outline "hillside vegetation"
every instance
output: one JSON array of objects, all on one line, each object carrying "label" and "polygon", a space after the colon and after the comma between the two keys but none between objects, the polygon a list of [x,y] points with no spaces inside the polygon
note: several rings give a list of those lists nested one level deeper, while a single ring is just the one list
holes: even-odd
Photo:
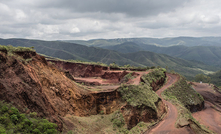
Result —
[{"label": "hillside vegetation", "polygon": [[[208,75],[211,79],[211,83],[215,84],[216,86],[221,87],[221,70],[218,71],[213,74]],[[220,89],[221,89],[221,88],[220,87]]]},{"label": "hillside vegetation", "polygon": [[117,51],[123,53],[132,53],[142,51],[149,51],[162,54],[166,54],[170,56],[176,57],[187,60],[191,60],[196,62],[200,62],[208,65],[217,66],[221,67],[221,47],[219,46],[195,46],[189,47],[182,45],[172,46],[166,47],[162,47],[154,45],[144,44],[137,44],[133,42],[126,42],[121,44],[113,46],[106,46],[102,47],[104,48]]},{"label": "hillside vegetation", "polygon": [[173,37],[171,38],[127,38],[109,39],[95,39],[86,41],[82,40],[64,40],[67,42],[75,43],[89,46],[104,47],[108,46],[112,46],[120,44],[127,42],[133,42],[137,44],[145,44],[161,46],[171,46],[176,45],[195,46],[220,46],[221,44],[221,37]]},{"label": "hillside vegetation", "polygon": [[53,134],[57,133],[57,129],[56,131],[57,125],[55,124],[50,122],[46,119],[44,119],[37,117],[37,113],[33,112],[34,113],[26,114],[20,113],[18,109],[9,104],[6,103],[2,101],[0,101],[0,134],[19,133],[31,133],[38,134],[42,133]]},{"label": "hillside vegetation", "polygon": [[173,70],[185,76],[191,80],[197,74],[206,72],[217,71],[219,68],[209,66],[198,62],[188,61],[181,59],[165,55],[153,53],[153,52],[142,51],[133,53],[129,53],[125,54],[110,50],[92,47],[85,46],[76,44],[57,41],[43,41],[37,40],[15,39],[0,39],[0,44],[5,45],[11,44],[13,46],[20,46],[29,47],[33,46],[36,50],[36,52],[47,55],[49,56],[67,60],[71,59],[72,60],[90,61],[97,62],[101,62],[106,64],[115,63],[122,66],[126,65],[143,67],[150,66],[155,66],[168,67],[169,70]]}]

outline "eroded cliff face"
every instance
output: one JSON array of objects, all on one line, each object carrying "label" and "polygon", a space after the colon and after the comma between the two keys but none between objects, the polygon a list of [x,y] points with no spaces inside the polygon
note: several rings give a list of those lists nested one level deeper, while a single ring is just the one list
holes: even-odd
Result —
[{"label": "eroded cliff face", "polygon": [[98,65],[94,65],[79,63],[73,63],[64,61],[48,60],[48,61],[53,63],[59,68],[63,68],[61,69],[67,70],[75,77],[99,77],[104,74],[104,70],[108,70],[108,67],[106,67]]},{"label": "eroded cliff face", "polygon": [[145,105],[138,106],[134,107],[130,105],[126,105],[121,107],[121,111],[124,117],[126,123],[129,130],[133,128],[135,126],[140,122],[142,121],[145,122],[151,122],[156,121],[160,119],[164,113],[166,113],[165,105],[161,99],[159,98],[157,102],[155,103],[157,110],[157,111],[153,109],[152,108]]},{"label": "eroded cliff face", "polygon": [[[85,108],[90,110],[92,114],[97,114],[101,112],[105,114],[109,114],[115,111],[120,108],[123,115],[126,123],[128,127],[128,129],[130,129],[137,125],[138,123],[142,121],[147,122],[157,121],[166,111],[165,105],[160,98],[155,102],[156,110],[146,105],[139,106],[132,106],[122,100],[122,95],[116,90],[106,92],[92,93],[92,95],[95,99],[91,102],[97,105],[94,105],[94,108],[90,107]],[[73,75],[77,77],[99,77],[107,80],[111,83],[121,83],[122,80],[123,82],[123,77],[129,73],[126,71],[108,71],[108,68],[97,65],[86,65],[79,63],[70,63],[63,61],[57,61],[49,60],[54,63],[55,63],[55,65],[67,70]],[[166,75],[164,72],[164,77],[151,83],[150,85],[155,92],[157,90],[164,84]],[[84,82],[84,84],[89,85],[99,85],[101,84],[91,83]],[[134,72],[133,71],[132,76],[136,76],[139,75]],[[84,98],[79,101],[84,101],[85,99]]]},{"label": "eroded cliff face", "polygon": [[[60,62],[53,64],[47,62],[43,56],[39,56],[35,51],[23,51],[9,52],[0,50],[0,100],[4,100],[13,103],[19,110],[27,113],[30,112],[37,112],[38,116],[45,117],[58,125],[58,130],[62,131],[64,122],[63,117],[68,114],[76,116],[86,116],[95,115],[100,113],[109,114],[119,109],[122,111],[129,129],[136,125],[139,121],[149,122],[158,118],[165,112],[165,106],[161,100],[157,101],[155,104],[159,112],[154,112],[151,108],[146,106],[140,107],[134,107],[127,105],[125,101],[122,100],[122,95],[116,90],[106,90],[97,92],[93,92],[84,88],[78,84],[74,82],[74,76],[83,77],[100,77],[109,80],[113,82],[120,83],[128,72],[126,71],[107,72],[108,67],[104,67],[95,65],[87,65],[79,63],[75,64],[72,63]],[[135,72],[131,75],[137,75]],[[125,112],[129,110],[129,113]]]},{"label": "eroded cliff face", "polygon": [[[142,121],[145,122],[151,122],[159,120],[166,112],[166,108],[164,103],[163,102],[161,98],[157,97],[158,99],[155,100],[154,105],[156,109],[153,109],[153,107],[148,106],[144,104],[143,104],[139,106],[133,106],[127,103],[127,104],[121,107],[121,111],[123,115],[128,128],[128,129],[132,129],[135,126],[140,122]],[[153,91],[155,91],[159,89],[164,84],[165,80],[166,77],[163,76],[162,78],[156,81],[151,83],[150,86]],[[153,94],[152,94],[152,96],[157,96]],[[141,81],[145,82],[142,80],[142,76],[141,79]],[[151,97],[150,99],[152,99]]]}]

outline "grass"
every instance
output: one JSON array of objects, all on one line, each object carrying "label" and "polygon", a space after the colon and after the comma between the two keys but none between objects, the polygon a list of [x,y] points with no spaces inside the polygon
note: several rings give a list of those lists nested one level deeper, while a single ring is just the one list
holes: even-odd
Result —
[{"label": "grass", "polygon": [[108,133],[113,134],[141,134],[139,133],[144,132],[149,128],[150,128],[158,122],[144,123],[146,122],[140,122],[134,127],[130,130],[127,130],[127,126],[124,121],[124,119],[122,113],[118,110],[113,113],[108,115],[102,115],[100,114],[96,115],[92,115],[88,117],[68,116],[64,117],[67,119],[76,126],[75,127],[75,128],[68,132],[71,134],[93,133],[100,134]]},{"label": "grass", "polygon": [[17,46],[19,47],[14,47],[10,45],[4,46],[6,45],[0,45],[0,51],[5,51],[5,50],[10,53],[11,52],[19,52],[32,51],[34,52],[35,51],[33,47],[23,47]]},{"label": "grass", "polygon": [[118,90],[122,96],[122,99],[126,101],[129,104],[134,107],[144,105],[148,106],[154,110],[157,111],[157,109],[155,103],[156,102],[157,102],[159,98],[155,92],[154,92],[150,86],[146,84],[134,85],[128,85],[122,84],[120,88],[118,88]]},{"label": "grass", "polygon": [[164,80],[166,76],[165,73],[166,73],[166,69],[162,68],[157,68],[155,69],[149,73],[144,75],[141,77],[144,82],[147,83],[152,84],[152,83],[157,81],[163,78]]},{"label": "grass", "polygon": [[193,105],[201,104],[204,100],[202,96],[194,90],[193,89],[189,83],[188,85],[185,78],[181,76],[179,81],[174,85],[173,85],[169,88],[163,92],[163,94],[171,99],[177,99],[182,105],[186,106],[187,109],[190,109],[190,106]]},{"label": "grass", "polygon": [[127,133],[128,131],[123,118],[122,116],[123,116],[119,110],[118,110],[113,113],[108,115],[102,115],[100,114],[96,115],[92,115],[88,117],[69,116],[65,117],[67,119],[73,123],[76,127],[72,130],[71,131],[76,134],[89,133],[94,133],[98,134],[109,133],[115,134],[120,133]]}]

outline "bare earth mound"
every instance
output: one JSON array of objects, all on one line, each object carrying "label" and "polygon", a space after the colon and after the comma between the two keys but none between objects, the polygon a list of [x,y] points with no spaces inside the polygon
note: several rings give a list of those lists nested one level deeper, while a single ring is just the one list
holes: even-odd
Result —
[{"label": "bare earth mound", "polygon": [[205,109],[201,111],[194,113],[193,114],[194,118],[195,118],[202,124],[203,124],[213,131],[217,133],[220,133],[221,127],[221,94],[215,90],[213,89],[212,85],[210,85],[206,83],[194,83],[196,82],[192,83],[195,90],[201,94],[204,97],[205,101]]}]

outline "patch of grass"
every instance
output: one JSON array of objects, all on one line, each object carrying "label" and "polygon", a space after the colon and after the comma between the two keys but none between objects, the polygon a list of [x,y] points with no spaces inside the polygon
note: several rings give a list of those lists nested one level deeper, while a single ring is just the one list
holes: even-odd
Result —
[{"label": "patch of grass", "polygon": [[157,109],[155,103],[156,102],[157,102],[159,98],[155,92],[154,92],[150,86],[146,84],[134,85],[126,85],[122,84],[120,88],[118,90],[121,94],[122,95],[122,99],[129,103],[130,105],[135,107],[138,106],[145,105],[150,107],[154,110],[157,111]]},{"label": "patch of grass", "polygon": [[42,119],[37,117],[37,113],[23,114],[19,112],[17,108],[16,108],[11,105],[1,101],[0,104],[0,132],[1,134],[8,133],[31,133],[38,134],[42,133],[55,134],[57,133],[56,126],[57,128],[57,125],[48,121],[47,119]]},{"label": "patch of grass", "polygon": [[130,130],[129,134],[140,134],[145,131],[146,131],[149,125],[149,124],[143,122],[139,122],[137,125]]},{"label": "patch of grass", "polygon": [[204,101],[203,97],[199,94],[192,88],[190,84],[187,84],[186,80],[185,78],[181,76],[179,81],[174,85],[173,85],[163,92],[163,94],[169,98],[170,99],[176,100],[175,99],[180,102],[184,107],[185,105],[187,109],[190,109],[191,104],[192,105],[196,105],[200,104]]},{"label": "patch of grass", "polygon": [[[69,133],[73,132],[74,134],[91,133],[101,134],[105,133],[116,134],[123,134],[128,133],[128,131],[123,118],[121,117],[123,116],[120,112],[119,110],[116,111],[108,115],[99,115],[101,114],[96,115],[92,115],[88,117],[69,116],[65,117],[67,119],[72,122],[75,126],[75,128],[69,132]],[[77,123],[80,121],[82,123]]]},{"label": "patch of grass", "polygon": [[3,51],[5,50],[10,53],[11,52],[18,52],[31,51],[36,51],[32,48],[34,47],[23,47],[17,46],[19,47],[14,47],[11,45],[6,45],[8,46],[2,45],[0,45],[0,50],[4,50]]},{"label": "patch of grass", "polygon": [[[141,122],[136,125],[135,127],[130,130],[128,130],[122,114],[119,109],[113,113],[108,115],[92,115],[88,117],[69,116],[65,117],[67,119],[72,122],[75,126],[75,128],[67,133],[72,134],[92,133],[101,134],[105,133],[112,134],[140,134],[141,132],[145,132],[151,126],[157,122],[147,123]],[[82,123],[77,123],[80,121]]]}]

